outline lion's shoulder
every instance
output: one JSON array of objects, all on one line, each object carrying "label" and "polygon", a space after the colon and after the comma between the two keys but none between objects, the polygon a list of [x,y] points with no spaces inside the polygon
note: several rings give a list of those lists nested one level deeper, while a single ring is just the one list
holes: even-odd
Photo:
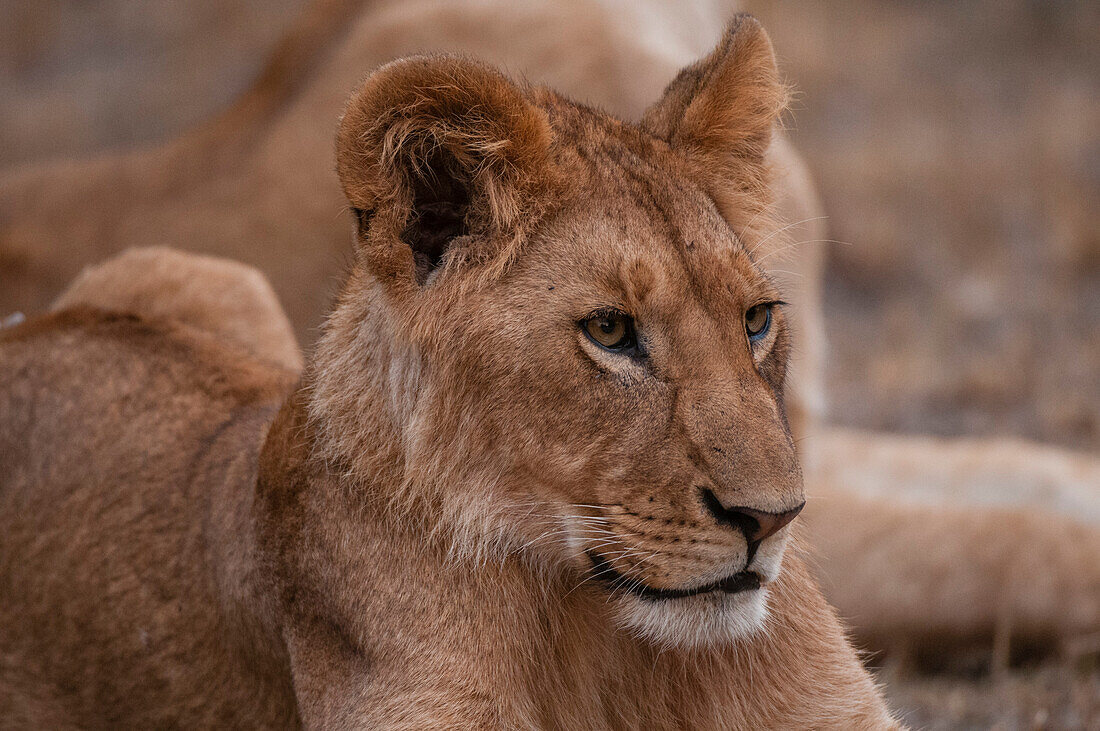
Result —
[{"label": "lion's shoulder", "polygon": [[285,390],[285,384],[294,378],[293,372],[256,357],[242,346],[227,341],[218,333],[207,332],[184,322],[151,318],[137,313],[85,305],[77,305],[37,317],[0,332],[0,346],[5,353],[17,352],[24,358],[47,358],[59,367],[79,365],[80,357],[98,351],[106,361],[115,361],[125,357],[139,364],[145,361],[163,366],[170,364],[181,371],[191,371],[190,382],[215,381],[225,393],[250,394]]},{"label": "lion's shoulder", "polygon": [[[199,428],[220,414],[250,407],[276,407],[294,382],[295,374],[252,357],[242,349],[183,323],[151,320],[132,314],[79,306],[35,318],[0,333],[0,380],[7,384],[2,394],[4,419],[0,420],[0,429],[17,435],[22,428],[34,430],[26,435],[39,440],[38,449],[58,449],[74,441],[109,440],[110,433],[151,441],[165,436],[165,430],[180,429],[185,422]],[[142,429],[137,431],[129,415],[142,415]],[[114,440],[111,447],[134,449],[134,445]]]},{"label": "lion's shoulder", "polygon": [[269,282],[259,270],[239,262],[162,247],[142,247],[128,250],[106,262],[87,267],[54,303],[55,310],[85,307],[128,313],[150,320],[179,322],[219,337],[224,343],[243,348],[255,357],[294,372],[302,370],[302,357],[291,327]]},{"label": "lion's shoulder", "polygon": [[[238,725],[226,719],[269,718],[258,725],[278,725],[272,716],[291,713],[283,695],[265,697],[265,706],[252,702],[256,683],[279,674],[253,652],[236,652],[240,629],[224,616],[226,606],[248,613],[252,572],[247,537],[258,455],[269,425],[293,376],[184,325],[88,308],[73,308],[38,317],[0,333],[0,542],[0,582],[9,589],[0,607],[0,642],[19,675],[0,690],[51,688],[42,697],[85,718],[97,718],[74,688],[53,685],[49,668],[67,668],[77,661],[90,673],[129,679],[124,693],[109,698],[138,726],[180,723],[203,726]],[[223,678],[219,692],[194,705],[191,686],[183,673],[166,673],[166,653],[185,658],[194,676]],[[59,617],[79,617],[79,622],[58,621]]]}]

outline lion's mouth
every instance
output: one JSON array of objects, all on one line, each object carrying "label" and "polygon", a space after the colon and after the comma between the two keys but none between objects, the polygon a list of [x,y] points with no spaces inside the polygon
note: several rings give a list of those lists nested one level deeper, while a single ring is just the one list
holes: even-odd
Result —
[{"label": "lion's mouth", "polygon": [[594,576],[608,583],[614,588],[624,590],[646,600],[663,600],[684,598],[714,592],[733,594],[759,589],[762,584],[761,576],[754,572],[745,570],[714,582],[697,587],[685,589],[670,589],[651,587],[639,580],[630,578],[616,571],[608,561],[594,551],[585,551],[594,567]]}]

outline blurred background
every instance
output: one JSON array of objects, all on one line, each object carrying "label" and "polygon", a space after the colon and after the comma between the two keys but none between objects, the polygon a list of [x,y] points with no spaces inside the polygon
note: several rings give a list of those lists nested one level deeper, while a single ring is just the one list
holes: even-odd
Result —
[{"label": "blurred background", "polygon": [[[929,2],[751,0],[742,4],[770,29],[784,71],[800,91],[788,120],[791,136],[814,172],[835,242],[827,244],[825,306],[828,340],[829,419],[843,425],[944,435],[1015,436],[1100,453],[1100,2],[997,1]],[[268,52],[305,0],[0,0],[0,169],[139,146],[172,137],[227,106],[253,80]],[[1047,664],[991,674],[983,663],[943,668],[884,668],[893,702],[917,728],[1100,727],[1100,669]]]}]

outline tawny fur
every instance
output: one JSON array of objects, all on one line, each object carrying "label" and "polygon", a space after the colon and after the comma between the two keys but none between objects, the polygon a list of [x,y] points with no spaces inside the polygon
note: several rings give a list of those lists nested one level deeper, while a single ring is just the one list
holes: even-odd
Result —
[{"label": "tawny fur", "polygon": [[297,373],[303,368],[303,359],[292,329],[270,285],[260,272],[243,264],[213,257],[188,254],[163,247],[150,247],[130,250],[104,263],[85,269],[51,307],[56,311],[82,306],[137,315],[150,320],[172,320],[183,322],[249,351],[252,355]]},{"label": "tawny fur", "polygon": [[[338,135],[337,170],[358,220],[356,259],[298,387],[287,371],[255,361],[197,320],[209,314],[204,296],[183,297],[178,319],[112,313],[77,305],[0,334],[0,372],[4,380],[0,444],[11,468],[0,478],[4,603],[0,609],[0,700],[5,724],[36,725],[590,728],[886,727],[895,725],[794,547],[784,558],[790,527],[749,546],[743,532],[714,519],[697,494],[703,485],[725,504],[778,513],[801,504],[801,477],[781,402],[790,334],[779,310],[767,337],[750,344],[741,323],[746,309],[777,294],[751,256],[761,235],[711,198],[695,172],[725,137],[704,126],[680,137],[630,126],[542,88],[517,86],[489,67],[452,57],[419,57],[384,66],[352,97]],[[633,581],[668,590],[699,586],[747,566],[762,576],[763,587],[745,594],[647,600],[593,574],[592,551]],[[577,320],[605,305],[629,309],[645,327],[646,362],[602,350],[583,336]],[[738,17],[721,48],[708,62],[721,80],[725,66],[774,65],[769,42],[755,20]],[[706,124],[751,133],[765,145],[775,118],[729,107]],[[438,257],[431,216],[454,217],[455,232]],[[97,302],[96,288],[86,280],[61,301]],[[690,111],[691,97],[661,101],[673,115]]]},{"label": "tawny fur", "polygon": [[[1100,458],[1013,440],[951,439],[886,435],[835,429],[805,438],[801,449],[814,492],[805,511],[809,539],[821,563],[814,567],[830,599],[868,642],[880,648],[918,648],[925,642],[938,646],[994,639],[1002,649],[1010,649],[1015,640],[1058,653],[1094,636],[1100,626],[1100,513],[1096,492],[1100,479]],[[874,523],[860,524],[871,515]]]},{"label": "tawny fur", "polygon": [[[182,138],[145,151],[82,162],[65,162],[9,173],[0,183],[0,312],[43,309],[79,270],[108,254],[152,242],[249,261],[270,276],[301,338],[312,341],[342,254],[348,250],[347,224],[339,215],[345,204],[331,172],[331,124],[347,91],[364,72],[397,56],[426,49],[461,51],[484,58],[635,120],[680,66],[705,53],[724,14],[717,3],[571,2],[544,4],[481,0],[464,4],[400,0],[361,2],[315,2],[282,42],[258,83],[230,110]],[[1026,584],[1013,592],[982,592],[982,617],[1012,616],[1031,607],[1054,606],[1042,625],[1063,639],[1081,631],[1061,623],[1060,599],[1073,604],[1094,594],[1100,564],[1060,564],[1062,531],[1016,520],[1015,546],[992,552],[984,537],[997,531],[1004,513],[989,513],[980,505],[935,538],[935,553],[913,543],[887,542],[873,560],[862,548],[879,533],[880,520],[913,527],[917,536],[934,508],[855,500],[834,519],[815,521],[815,495],[834,504],[848,501],[848,479],[892,486],[897,475],[889,459],[866,460],[867,452],[887,455],[899,446],[896,440],[872,432],[834,441],[820,425],[823,328],[820,305],[820,244],[813,243],[782,250],[792,242],[826,239],[808,175],[781,136],[776,138],[768,155],[778,179],[775,192],[786,228],[769,241],[761,257],[788,299],[796,346],[788,380],[788,405],[795,433],[810,436],[800,444],[828,443],[827,460],[847,467],[844,481],[815,474],[821,460],[812,457],[806,477],[811,502],[806,517],[836,560],[823,559],[820,568],[843,615],[856,619],[855,631],[867,637],[923,632],[920,618],[938,613],[937,593],[925,577],[988,570],[996,576],[1021,575],[1027,568],[1017,547],[1039,544],[1052,562],[1041,567],[1068,588],[1061,597],[1043,596],[1041,583]],[[957,492],[1000,473],[1000,461],[987,450],[977,449],[977,460],[949,450],[950,461],[960,466],[945,475],[927,470],[945,459],[943,443],[914,443],[921,455],[903,483],[921,487],[942,482],[945,492]],[[905,575],[906,603],[901,606],[885,565],[921,565]],[[1033,489],[1006,510],[1032,513],[1046,498]],[[1012,443],[1024,466],[1041,462],[1045,451],[1034,445]],[[1047,476],[1022,469],[1015,474],[1016,485],[1042,485]],[[873,603],[862,592],[843,587],[876,587]],[[984,549],[982,569],[967,557]],[[1100,617],[1082,626],[1100,627]],[[970,621],[955,629],[971,632]]]}]

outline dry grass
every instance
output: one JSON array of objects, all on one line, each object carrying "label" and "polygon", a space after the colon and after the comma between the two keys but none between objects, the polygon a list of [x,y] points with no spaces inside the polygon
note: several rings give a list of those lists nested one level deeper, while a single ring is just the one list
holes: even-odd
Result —
[{"label": "dry grass", "polygon": [[948,675],[904,675],[884,678],[890,703],[912,727],[926,729],[1094,729],[1100,727],[1100,673],[1076,669],[1072,666],[1055,664],[998,676],[956,677]]}]

